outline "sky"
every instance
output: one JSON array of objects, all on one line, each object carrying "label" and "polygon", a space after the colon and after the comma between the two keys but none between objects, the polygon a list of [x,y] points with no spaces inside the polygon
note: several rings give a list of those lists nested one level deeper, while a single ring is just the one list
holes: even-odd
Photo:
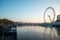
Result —
[{"label": "sky", "polygon": [[[13,21],[24,22],[36,22],[41,23],[39,22],[44,22],[43,18],[45,9],[49,7],[53,7],[55,10],[56,16],[60,14],[60,0],[0,0],[0,18],[6,18]],[[46,13],[48,13],[48,14],[53,12],[49,11],[51,12],[47,11]]]}]

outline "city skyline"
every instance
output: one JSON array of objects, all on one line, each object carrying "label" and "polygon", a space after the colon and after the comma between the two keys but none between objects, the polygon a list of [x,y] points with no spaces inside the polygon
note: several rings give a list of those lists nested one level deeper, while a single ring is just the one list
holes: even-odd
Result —
[{"label": "city skyline", "polygon": [[[39,22],[44,22],[43,18],[44,12],[47,7],[53,7],[55,9],[56,15],[56,16],[60,14],[60,0],[0,0],[0,18],[6,18],[14,21],[23,22],[36,22],[41,23]],[[49,12],[48,11],[48,13],[49,13]],[[51,13],[51,12],[50,11],[50,13]]]}]

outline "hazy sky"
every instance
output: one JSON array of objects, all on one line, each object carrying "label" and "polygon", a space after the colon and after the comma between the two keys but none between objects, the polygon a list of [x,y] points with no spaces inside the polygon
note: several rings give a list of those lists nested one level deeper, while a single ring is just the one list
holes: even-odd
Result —
[{"label": "hazy sky", "polygon": [[6,18],[14,21],[18,21],[31,22],[43,22],[43,18],[44,12],[47,7],[53,7],[55,9],[57,16],[60,12],[60,0],[0,0],[0,18]]}]

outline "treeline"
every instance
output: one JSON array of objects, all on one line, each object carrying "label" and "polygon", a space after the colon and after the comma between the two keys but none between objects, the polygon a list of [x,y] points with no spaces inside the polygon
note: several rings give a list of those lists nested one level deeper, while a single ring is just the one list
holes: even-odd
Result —
[{"label": "treeline", "polygon": [[0,24],[5,24],[6,25],[10,24],[11,25],[15,24],[15,22],[7,19],[5,18],[1,19],[0,17]]},{"label": "treeline", "polygon": [[[9,20],[5,18],[1,19],[0,17],[0,29],[4,30],[3,29],[7,30],[13,27],[16,27],[16,22]],[[1,31],[2,30],[0,30],[0,31]]]}]

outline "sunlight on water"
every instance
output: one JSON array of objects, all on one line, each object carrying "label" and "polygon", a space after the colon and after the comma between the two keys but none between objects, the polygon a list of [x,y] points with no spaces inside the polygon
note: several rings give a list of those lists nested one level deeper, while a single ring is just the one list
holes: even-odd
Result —
[{"label": "sunlight on water", "polygon": [[46,40],[44,39],[51,40],[52,39],[53,40],[54,37],[54,40],[57,36],[57,33],[55,29],[55,28],[50,29],[49,27],[47,28],[39,26],[25,26],[21,27],[17,27],[17,40]]}]

